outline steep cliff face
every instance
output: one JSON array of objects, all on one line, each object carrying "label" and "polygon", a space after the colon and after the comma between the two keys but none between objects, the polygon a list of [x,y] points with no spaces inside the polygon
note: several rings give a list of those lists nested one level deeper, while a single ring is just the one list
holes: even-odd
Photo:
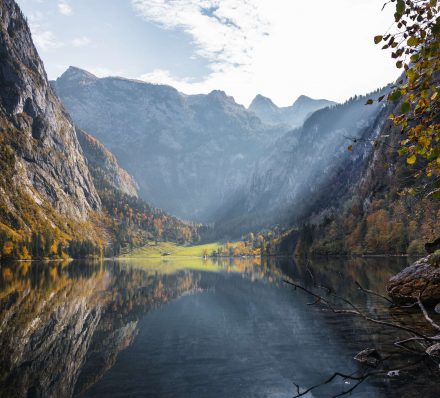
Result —
[{"label": "steep cliff face", "polygon": [[249,110],[255,114],[265,123],[271,125],[284,124],[292,128],[300,127],[311,114],[321,109],[331,106],[336,105],[336,103],[328,100],[316,100],[303,95],[296,100],[292,106],[284,107],[278,107],[268,98],[261,95],[257,95],[250,105]]},{"label": "steep cliff face", "polygon": [[0,165],[2,172],[0,179],[0,219],[3,229],[28,232],[33,228],[43,225],[56,227],[70,234],[75,234],[73,226],[69,221],[82,222],[86,220],[90,211],[101,209],[100,200],[96,192],[72,123],[48,82],[43,65],[32,42],[31,34],[24,17],[14,0],[0,0]]},{"label": "steep cliff face", "polygon": [[267,127],[254,115],[221,91],[214,91],[208,95],[187,96],[168,86],[155,85],[119,78],[98,78],[85,71],[70,67],[53,85],[77,125],[96,137],[114,153],[119,162],[138,182],[140,196],[157,206],[185,219],[201,221],[211,221],[214,212],[230,193],[246,181],[250,174],[255,161],[270,143],[287,131],[287,127]]},{"label": "steep cliff face", "polygon": [[120,191],[125,194],[131,196],[138,197],[138,186],[134,179],[123,169],[119,165],[114,155],[101,143],[95,138],[82,130],[78,129],[76,131],[78,139],[88,163],[89,168],[93,178],[95,186],[98,190],[103,187],[107,186]]},{"label": "steep cliff face", "polygon": [[[252,177],[247,184],[237,191],[235,198],[220,211],[217,226],[222,231],[231,231],[244,232],[248,229],[257,229],[263,227],[269,227],[275,223],[290,226],[310,216],[317,207],[324,206],[331,207],[333,203],[338,203],[351,185],[357,181],[363,169],[365,160],[373,148],[373,142],[386,118],[386,111],[383,105],[365,106],[366,98],[361,97],[336,106],[319,110],[309,117],[301,128],[290,131],[278,140],[258,162]],[[355,138],[359,144],[350,152],[346,149],[352,143],[351,138]]]},{"label": "steep cliff face", "polygon": [[352,142],[352,152],[346,156],[347,160],[340,163],[336,173],[330,173],[324,185],[298,207],[303,210],[298,213],[298,209],[292,209],[291,214],[300,215],[298,226],[304,225],[300,230],[300,238],[296,248],[297,254],[309,252],[317,254],[417,254],[425,252],[424,244],[437,238],[440,227],[440,203],[428,195],[434,181],[424,176],[414,177],[418,168],[423,169],[422,161],[414,167],[407,166],[405,156],[399,157],[397,152],[402,138],[401,133],[388,118],[389,113],[398,114],[401,109],[401,103],[388,105],[379,112],[371,129],[364,132],[358,140]]}]

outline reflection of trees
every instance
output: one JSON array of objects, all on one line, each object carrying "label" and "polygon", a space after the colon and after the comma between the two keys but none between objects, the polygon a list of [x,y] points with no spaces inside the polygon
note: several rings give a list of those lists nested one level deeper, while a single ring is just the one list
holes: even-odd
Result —
[{"label": "reflection of trees", "polygon": [[149,274],[141,269],[121,267],[116,263],[109,266],[115,276],[111,291],[112,298],[107,303],[99,324],[94,334],[82,368],[75,386],[75,394],[79,394],[91,386],[104,375],[107,370],[113,366],[119,352],[131,344],[137,332],[137,321],[147,312],[189,291],[196,289],[201,276],[188,272],[167,275]]},{"label": "reflection of trees", "polygon": [[[367,297],[355,286],[355,280],[366,288],[377,290],[396,271],[404,266],[394,259],[395,266],[387,266],[382,259],[323,259],[294,263],[288,258],[219,258],[206,260],[182,260],[183,264],[137,264],[125,266],[118,262],[60,264],[62,263],[38,264],[22,263],[0,269],[0,396],[69,396],[83,392],[97,381],[115,362],[119,352],[131,344],[136,335],[138,322],[144,314],[187,292],[195,292],[215,286],[219,272],[239,274],[251,281],[278,284],[287,276],[308,286],[312,283],[311,274],[318,283],[331,287],[336,293],[371,309],[377,308],[377,301]],[[349,345],[354,329],[362,331],[356,344],[363,339],[380,345],[392,338],[383,330],[351,320],[345,323],[331,314],[323,312],[319,316],[327,325],[331,334]],[[388,316],[401,316],[382,305]]]},{"label": "reflection of trees", "polygon": [[61,264],[41,265],[24,263],[11,268],[2,268],[0,303],[1,310],[0,349],[1,361],[0,390],[4,396],[68,396],[80,367],[91,337],[98,323],[106,297],[102,295],[110,281],[108,273],[95,267],[93,277],[69,276]]},{"label": "reflection of trees", "polygon": [[71,396],[77,383],[76,391],[81,391],[101,376],[114,362],[118,352],[129,345],[136,333],[137,322],[142,314],[195,287],[198,279],[191,273],[182,273],[171,275],[149,275],[141,270],[120,268],[115,264],[104,266],[100,264],[89,265],[73,264],[67,267],[60,264],[35,264],[23,263],[10,268],[3,268],[0,283],[0,388],[1,396],[39,396],[50,397]]}]

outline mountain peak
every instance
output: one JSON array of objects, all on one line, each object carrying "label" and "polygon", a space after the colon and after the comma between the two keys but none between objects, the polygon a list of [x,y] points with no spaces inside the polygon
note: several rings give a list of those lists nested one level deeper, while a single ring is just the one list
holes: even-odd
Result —
[{"label": "mountain peak", "polygon": [[80,82],[81,84],[85,84],[89,82],[93,82],[97,80],[98,79],[96,76],[89,72],[80,68],[73,66],[69,66],[69,68],[56,80],[59,80],[69,82]]},{"label": "mountain peak", "polygon": [[272,100],[271,99],[260,94],[258,94],[254,99],[249,107],[249,109],[250,109],[257,106],[268,106],[277,108],[276,107],[276,106]]},{"label": "mountain peak", "polygon": [[310,97],[309,97],[305,95],[300,95],[293,104],[293,106],[301,104],[314,102],[315,100]]},{"label": "mountain peak", "polygon": [[308,96],[304,95],[300,95],[293,104],[292,106],[295,107],[312,106],[316,106],[321,107],[330,106],[335,104],[335,102],[323,99],[314,99]]},{"label": "mountain peak", "polygon": [[212,90],[208,95],[212,97],[221,98],[226,98],[228,97],[226,93],[224,91],[220,90]]},{"label": "mountain peak", "polygon": [[225,104],[232,104],[236,105],[236,103],[234,97],[230,96],[228,96],[226,92],[221,90],[212,90],[208,95],[208,97],[214,99],[219,102]]}]

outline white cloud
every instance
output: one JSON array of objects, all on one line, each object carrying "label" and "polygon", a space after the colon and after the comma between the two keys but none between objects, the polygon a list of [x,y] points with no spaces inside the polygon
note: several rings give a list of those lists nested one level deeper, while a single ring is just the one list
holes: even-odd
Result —
[{"label": "white cloud", "polygon": [[131,0],[133,6],[143,18],[166,29],[180,29],[190,36],[195,46],[194,54],[207,60],[210,67],[210,73],[196,80],[186,78],[176,79],[169,71],[156,71],[143,75],[142,79],[153,79],[159,83],[173,84],[178,88],[189,93],[210,91],[215,88],[222,89],[235,96],[238,101],[248,104],[257,92],[269,96],[281,105],[291,104],[298,95],[304,94],[316,97],[324,97],[341,101],[356,93],[365,93],[393,80],[399,74],[387,54],[374,45],[373,37],[386,31],[392,20],[392,7],[387,8],[384,12],[380,11],[384,0],[340,0],[333,2],[326,0],[317,0],[313,2],[298,0]]},{"label": "white cloud", "polygon": [[260,13],[258,7],[259,0],[177,0],[132,0],[134,7],[145,19],[155,22],[168,29],[181,28],[192,37],[196,47],[196,53],[211,62],[211,68],[214,72],[221,71],[228,66],[245,67],[251,64],[253,60],[256,43],[265,40],[268,23]]},{"label": "white cloud", "polygon": [[45,15],[40,12],[35,12],[29,16],[29,23],[31,28],[33,40],[38,49],[43,51],[47,51],[58,48],[63,47],[64,43],[58,40],[52,31],[46,27],[45,20]]},{"label": "white cloud", "polygon": [[90,44],[91,42],[89,38],[85,36],[81,36],[83,37],[78,37],[73,39],[72,42],[73,46],[76,47],[84,47]]},{"label": "white cloud", "polygon": [[37,47],[44,51],[47,51],[51,49],[59,48],[63,44],[56,40],[54,35],[53,32],[49,31],[43,31],[35,30],[34,28],[33,39]]},{"label": "white cloud", "polygon": [[70,5],[65,2],[59,2],[58,5],[58,10],[62,15],[66,15],[67,16],[71,14],[72,14],[73,11]]}]

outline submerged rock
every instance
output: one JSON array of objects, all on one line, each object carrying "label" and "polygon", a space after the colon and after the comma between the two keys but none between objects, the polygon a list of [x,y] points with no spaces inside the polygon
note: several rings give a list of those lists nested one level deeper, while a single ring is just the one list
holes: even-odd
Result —
[{"label": "submerged rock", "polygon": [[397,302],[405,302],[412,301],[411,298],[417,298],[421,293],[421,298],[423,302],[429,302],[438,303],[440,300],[440,268],[432,266],[430,263],[430,255],[417,261],[390,279],[387,286],[387,291],[391,298]]},{"label": "submerged rock", "polygon": [[382,358],[378,351],[375,349],[365,349],[357,354],[354,358],[357,361],[361,363],[369,366],[376,367],[382,362]]}]

